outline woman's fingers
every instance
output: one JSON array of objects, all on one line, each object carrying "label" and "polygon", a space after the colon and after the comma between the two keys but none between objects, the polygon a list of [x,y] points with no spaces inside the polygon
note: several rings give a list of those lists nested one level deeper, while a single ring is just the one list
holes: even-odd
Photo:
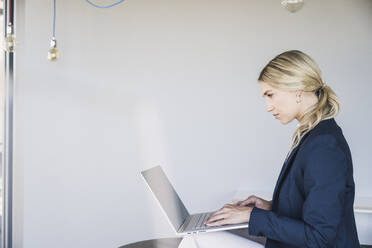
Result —
[{"label": "woman's fingers", "polygon": [[214,215],[210,216],[208,220],[206,222],[207,225],[214,225],[212,226],[216,225],[216,222],[218,222],[228,217],[229,216],[225,213],[221,213]]},{"label": "woman's fingers", "polygon": [[227,222],[229,221],[225,219],[222,219],[212,222],[206,224],[206,225],[211,226],[219,226],[227,224],[230,224]]},{"label": "woman's fingers", "polygon": [[267,201],[263,199],[253,195],[249,197],[246,200],[242,201],[237,205],[240,206],[255,206],[255,207],[267,210],[271,210],[272,208],[272,201]]},{"label": "woman's fingers", "polygon": [[222,211],[219,211],[211,215],[211,216],[207,221],[205,224],[209,226],[217,226],[227,224],[233,224],[249,222],[250,216],[252,209],[252,207],[241,206],[237,206],[232,204],[226,204]]},{"label": "woman's fingers", "polygon": [[249,196],[246,200],[239,202],[241,203],[237,205],[242,206],[252,205],[250,204],[254,205],[256,204],[257,198],[256,196],[252,195],[253,196]]},{"label": "woman's fingers", "polygon": [[224,218],[226,213],[230,208],[231,210],[231,207],[235,205],[232,204],[225,204],[221,209],[215,212],[210,216],[206,222],[207,223],[214,221],[218,219]]}]

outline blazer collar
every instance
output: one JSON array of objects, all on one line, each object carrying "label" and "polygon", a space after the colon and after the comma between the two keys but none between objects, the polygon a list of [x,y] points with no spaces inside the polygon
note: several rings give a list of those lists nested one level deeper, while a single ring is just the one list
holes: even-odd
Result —
[{"label": "blazer collar", "polygon": [[288,156],[284,163],[278,179],[274,190],[273,197],[273,202],[277,199],[277,195],[280,188],[282,182],[289,169],[293,159],[294,159],[297,152],[299,148],[309,134],[313,132],[315,129],[332,128],[337,127],[337,125],[333,117],[332,119],[323,120],[320,122],[309,132],[302,138],[298,146],[294,148]]}]

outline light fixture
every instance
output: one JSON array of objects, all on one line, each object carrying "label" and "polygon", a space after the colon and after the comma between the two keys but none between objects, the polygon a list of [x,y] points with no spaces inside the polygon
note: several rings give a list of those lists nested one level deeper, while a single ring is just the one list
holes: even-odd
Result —
[{"label": "light fixture", "polygon": [[14,52],[17,42],[14,35],[13,25],[10,22],[7,27],[7,34],[5,40],[5,50],[8,52]]},{"label": "light fixture", "polygon": [[289,11],[293,13],[296,12],[302,8],[304,4],[304,0],[281,0],[281,4]]},{"label": "light fixture", "polygon": [[9,1],[8,15],[9,17],[6,33],[6,36],[4,40],[4,48],[7,52],[11,53],[14,52],[17,42],[15,38],[14,32],[13,19],[13,11],[12,4],[13,6],[13,1]]},{"label": "light fixture", "polygon": [[51,61],[56,61],[59,57],[59,52],[57,48],[57,42],[55,38],[56,37],[52,37],[50,45],[50,50],[48,52],[48,60]]},{"label": "light fixture", "polygon": [[54,0],[54,5],[53,22],[53,35],[50,42],[50,48],[48,52],[48,60],[51,61],[57,61],[59,57],[59,52],[57,48],[57,41],[55,37],[55,31],[56,13],[56,0]]}]

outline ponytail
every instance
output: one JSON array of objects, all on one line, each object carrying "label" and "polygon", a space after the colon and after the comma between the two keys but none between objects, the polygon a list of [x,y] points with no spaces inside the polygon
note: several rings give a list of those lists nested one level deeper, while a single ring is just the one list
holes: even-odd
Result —
[{"label": "ponytail", "polygon": [[292,140],[291,150],[298,146],[303,136],[315,127],[320,121],[333,118],[339,113],[340,109],[340,103],[337,96],[331,88],[323,82],[323,85],[314,92],[318,98],[318,102],[311,108],[306,112],[303,115],[299,121],[300,125],[299,126],[293,135]]}]

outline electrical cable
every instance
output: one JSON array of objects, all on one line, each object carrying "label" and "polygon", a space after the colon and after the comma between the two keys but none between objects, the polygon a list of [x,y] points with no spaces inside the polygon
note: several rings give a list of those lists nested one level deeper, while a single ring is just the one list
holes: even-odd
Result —
[{"label": "electrical cable", "polygon": [[55,37],[55,29],[56,15],[56,0],[54,0],[54,7],[53,22],[53,37]]},{"label": "electrical cable", "polygon": [[94,7],[99,8],[110,8],[115,6],[123,2],[125,1],[123,0],[121,0],[115,3],[108,5],[104,6],[100,6],[93,3],[89,0],[86,0],[86,2]]},{"label": "electrical cable", "polygon": [[12,1],[9,1],[9,23],[12,23],[12,13],[13,15],[12,10]]}]

